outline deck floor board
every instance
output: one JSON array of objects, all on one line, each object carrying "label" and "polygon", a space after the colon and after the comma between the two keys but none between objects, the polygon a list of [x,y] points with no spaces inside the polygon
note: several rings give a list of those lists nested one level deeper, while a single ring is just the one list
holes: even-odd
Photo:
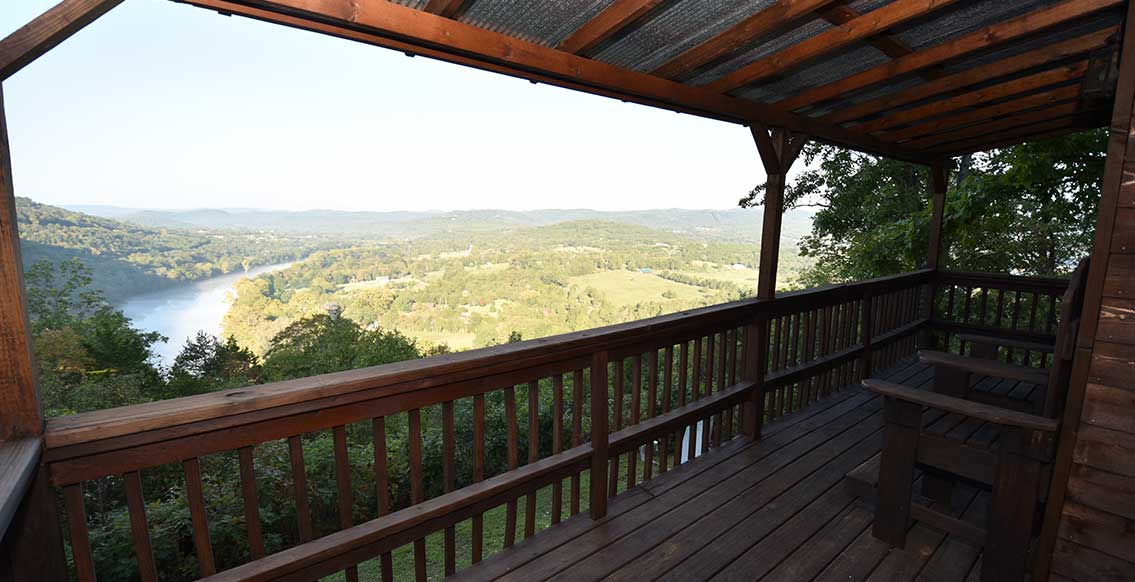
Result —
[{"label": "deck floor board", "polygon": [[[576,516],[457,574],[460,580],[601,580],[639,582],[650,580],[761,580],[773,582],[808,580],[874,580],[962,582],[978,568],[981,548],[925,525],[913,524],[906,549],[893,549],[871,536],[873,508],[842,486],[844,475],[878,455],[882,442],[881,398],[852,386],[800,412],[767,424],[758,442],[733,441],[611,499],[609,516],[596,523],[584,515]],[[987,496],[967,487],[958,487],[951,505],[953,514],[978,523],[988,505]],[[933,371],[916,363],[889,370],[885,377],[914,386],[928,386]],[[938,419],[942,432],[977,436],[981,427],[958,419]]]}]

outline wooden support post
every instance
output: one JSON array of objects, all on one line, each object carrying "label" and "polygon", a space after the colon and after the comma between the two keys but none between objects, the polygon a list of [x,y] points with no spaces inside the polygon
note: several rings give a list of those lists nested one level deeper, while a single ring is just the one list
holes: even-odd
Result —
[{"label": "wooden support post", "polygon": [[64,582],[69,579],[56,506],[55,492],[49,484],[46,470],[41,466],[12,521],[0,542],[0,580],[15,582]]},{"label": "wooden support post", "polygon": [[755,322],[745,326],[745,340],[746,352],[743,364],[743,376],[742,380],[754,382],[754,387],[746,396],[742,404],[742,432],[749,438],[755,440],[759,439],[763,423],[764,413],[764,376],[760,363],[766,358],[760,346],[765,345],[761,340],[762,330],[767,329],[767,323],[763,325]]},{"label": "wooden support post", "polygon": [[798,156],[806,140],[804,136],[793,136],[781,129],[770,130],[761,125],[753,124],[750,128],[767,175],[758,276],[758,299],[769,300],[775,296],[776,279],[787,173]]},{"label": "wooden support post", "polygon": [[591,443],[593,450],[591,459],[590,488],[590,515],[592,519],[597,520],[604,518],[607,512],[607,488],[603,485],[607,483],[608,457],[608,364],[609,354],[604,351],[592,355],[590,372]]},{"label": "wooden support post", "polygon": [[43,430],[42,412],[37,392],[31,345],[30,327],[23,287],[23,275],[12,177],[10,152],[3,106],[3,93],[0,87],[0,305],[5,306],[0,311],[0,372],[0,441],[20,437],[41,435]]},{"label": "wooden support post", "polygon": [[987,536],[982,568],[982,580],[1022,580],[1027,570],[1029,549],[1036,509],[1036,498],[1041,475],[1041,463],[1032,448],[1034,443],[1039,441],[1032,432],[1016,428],[1010,430],[1002,436],[998,452],[998,468],[993,486],[991,510],[988,517]]},{"label": "wooden support post", "polygon": [[922,418],[922,411],[919,405],[888,397],[884,404],[885,430],[885,444],[882,450],[878,483],[877,507],[873,529],[873,536],[893,546],[901,548],[905,547],[906,536],[910,523],[911,497],[915,464]]},{"label": "wooden support post", "polygon": [[[929,166],[931,197],[931,213],[929,229],[929,242],[926,263],[926,268],[934,270],[934,279],[924,286],[922,301],[928,317],[933,317],[937,283],[937,272],[941,266],[942,249],[941,245],[946,191],[948,187],[948,178],[950,166],[950,161],[938,161]],[[936,347],[935,337],[932,330],[928,328],[919,335],[919,347],[926,349],[932,349]]]},{"label": "wooden support post", "polygon": [[873,304],[874,297],[869,293],[865,293],[861,300],[861,307],[860,320],[863,350],[860,363],[861,375],[864,378],[870,378],[873,372],[873,355],[872,351],[873,337],[873,319],[874,315]]}]

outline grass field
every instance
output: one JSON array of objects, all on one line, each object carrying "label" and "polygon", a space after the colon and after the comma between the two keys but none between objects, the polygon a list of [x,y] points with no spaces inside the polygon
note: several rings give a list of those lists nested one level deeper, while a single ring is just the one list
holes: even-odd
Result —
[{"label": "grass field", "polygon": [[681,274],[699,278],[730,282],[742,288],[756,289],[757,283],[757,270],[748,268],[742,269],[714,268],[710,268],[704,271],[675,271]]},{"label": "grass field", "polygon": [[474,348],[475,337],[474,333],[451,332],[437,332],[408,329],[401,330],[406,335],[411,337],[419,341],[434,345],[444,344],[455,350],[465,350]]},{"label": "grass field", "polygon": [[667,292],[673,293],[675,300],[696,301],[700,299],[710,299],[716,294],[712,291],[664,279],[653,274],[640,273],[636,271],[612,270],[574,277],[568,279],[573,285],[583,288],[592,287],[615,305],[632,305],[646,301],[664,302],[668,299],[662,295]]}]

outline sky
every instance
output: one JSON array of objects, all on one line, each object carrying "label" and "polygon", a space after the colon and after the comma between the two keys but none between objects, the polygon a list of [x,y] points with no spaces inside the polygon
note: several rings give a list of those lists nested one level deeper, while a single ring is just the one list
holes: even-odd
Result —
[{"label": "sky", "polygon": [[[98,204],[150,208],[245,208],[375,210],[592,208],[602,210],[661,208],[730,208],[765,176],[751,137],[744,127],[576,92],[239,17],[232,17],[164,0],[129,0],[3,83],[16,193],[48,204]],[[55,0],[5,0],[0,3],[0,35],[6,35],[51,6]]]}]

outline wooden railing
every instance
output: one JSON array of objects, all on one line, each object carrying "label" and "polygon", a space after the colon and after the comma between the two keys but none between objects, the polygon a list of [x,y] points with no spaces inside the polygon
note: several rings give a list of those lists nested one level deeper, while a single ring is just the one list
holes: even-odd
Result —
[{"label": "wooden railing", "polygon": [[[187,575],[160,571],[152,550],[159,540],[167,549],[178,545],[155,537],[177,535],[176,531],[151,532],[145,497],[168,492],[147,490],[145,474],[179,475],[192,532],[182,544],[196,556],[198,575],[222,580],[312,579],[342,571],[348,581],[357,579],[359,563],[376,559],[383,578],[389,580],[395,549],[411,545],[416,579],[425,580],[428,566],[427,540],[440,544],[445,575],[484,558],[492,550],[484,521],[485,512],[505,510],[504,548],[537,533],[537,515],[546,508],[550,526],[580,512],[603,518],[608,498],[741,435],[756,438],[762,422],[795,411],[912,352],[915,334],[929,323],[923,299],[934,273],[923,271],[870,281],[786,294],[771,301],[741,301],[609,327],[420,360],[60,418],[49,421],[44,458],[52,484],[63,491],[74,570],[79,580],[94,580],[97,565],[89,534],[91,523],[101,523],[99,496],[125,496],[135,572],[144,581]],[[264,493],[290,496],[291,539],[267,540],[261,526]],[[219,515],[209,475],[226,469],[240,474],[239,502]],[[244,528],[245,555],[218,563],[213,536],[219,526]],[[313,474],[308,469],[314,435],[330,433],[333,471]],[[334,509],[320,512],[313,505],[311,491],[333,491]],[[427,459],[440,459],[441,475],[424,475]],[[468,528],[468,555],[457,542],[456,527]],[[406,466],[390,464],[394,448],[405,451]]]},{"label": "wooden railing", "polygon": [[[1054,343],[1062,296],[1068,285],[1067,279],[943,271],[937,275],[933,320],[933,328],[940,333],[938,347],[956,353],[965,353],[972,348],[964,339],[967,334],[972,334],[1050,344]],[[1042,368],[1051,365],[1051,354],[1019,348],[1001,348],[1001,358]]]}]

